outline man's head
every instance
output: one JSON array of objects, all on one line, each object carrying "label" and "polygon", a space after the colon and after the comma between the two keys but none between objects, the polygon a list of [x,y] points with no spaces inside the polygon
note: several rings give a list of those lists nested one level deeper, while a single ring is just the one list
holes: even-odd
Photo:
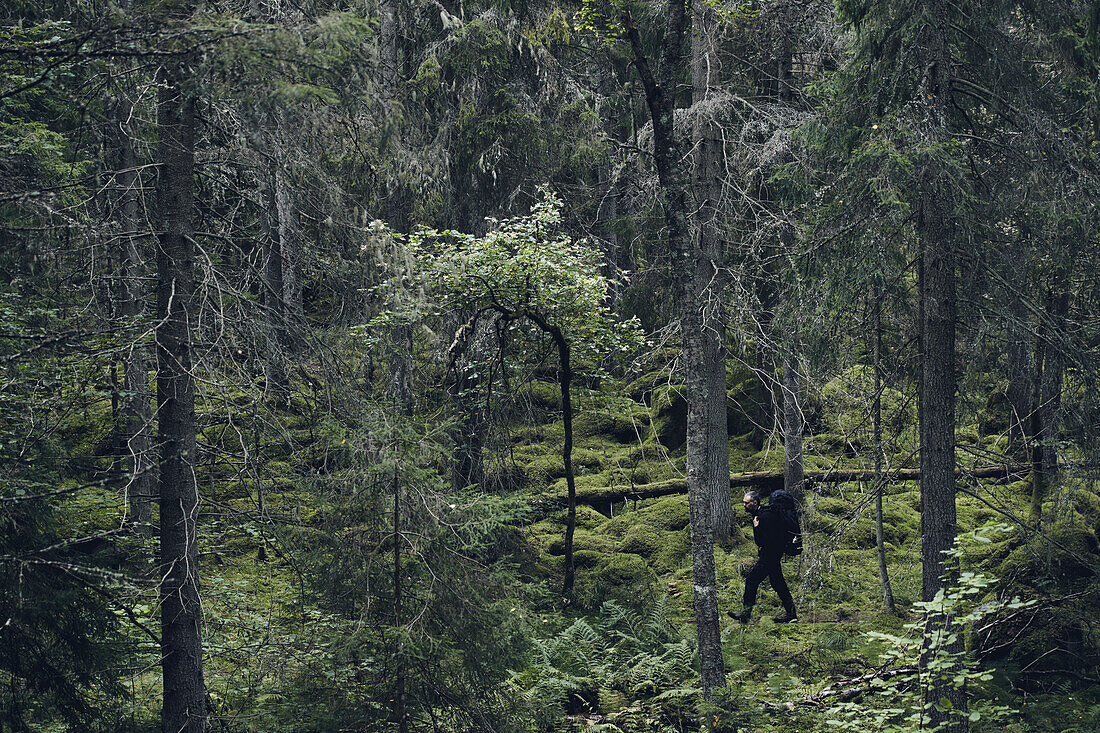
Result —
[{"label": "man's head", "polygon": [[744,494],[743,499],[743,505],[746,512],[750,514],[755,514],[760,506],[760,496],[758,492],[754,491],[749,491]]}]

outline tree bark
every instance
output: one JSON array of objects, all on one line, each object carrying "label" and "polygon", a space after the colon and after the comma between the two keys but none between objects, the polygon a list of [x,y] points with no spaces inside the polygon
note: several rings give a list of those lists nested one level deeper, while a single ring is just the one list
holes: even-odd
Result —
[{"label": "tree bark", "polygon": [[[146,229],[140,202],[141,179],[139,174],[132,125],[135,111],[130,88],[125,86],[119,89],[112,110],[112,130],[117,156],[116,182],[119,199],[119,254],[121,289],[120,313],[131,325],[140,323],[143,312],[146,292],[142,278],[145,259],[142,250],[143,233]],[[141,535],[152,536],[154,530],[152,506],[157,489],[157,479],[152,452],[152,418],[148,352],[145,344],[138,341],[131,345],[124,362],[123,388],[126,396],[121,405],[122,440],[129,456],[127,491],[133,524]]]},{"label": "tree bark", "polygon": [[572,375],[570,347],[559,328],[551,326],[549,332],[557,346],[559,358],[559,384],[562,403],[564,437],[562,451],[563,462],[567,484],[567,524],[565,542],[563,597],[569,599],[574,585],[575,575],[574,549],[573,545],[576,521],[576,509],[577,503],[574,468],[572,460],[573,440],[573,411],[571,401],[571,387]]},{"label": "tree bark", "polygon": [[[956,224],[953,212],[943,198],[951,183],[932,155],[922,160],[917,192],[921,312],[921,384],[919,412],[922,524],[922,600],[929,601],[955,581],[944,552],[952,548],[956,534],[955,433],[955,389],[956,296],[955,247],[951,236]],[[920,89],[923,118],[918,126],[922,144],[932,148],[942,146],[947,134],[951,71],[948,31],[950,27],[947,8],[931,1],[926,11],[927,22],[913,42],[925,53],[920,67],[925,75]],[[948,680],[934,679],[925,692],[926,704],[948,698],[957,712],[966,708],[962,692]],[[949,731],[957,729],[957,718],[933,707],[933,724],[947,722]],[[945,619],[932,619],[935,635],[944,631]],[[926,644],[931,636],[926,635],[925,657],[935,652]]]},{"label": "tree bark", "polygon": [[289,383],[286,351],[288,344],[285,303],[283,249],[277,215],[276,177],[272,175],[266,193],[269,205],[264,214],[267,224],[266,229],[263,278],[263,300],[265,319],[265,376],[266,392],[284,400],[289,393]]},{"label": "tree bark", "polygon": [[727,424],[727,392],[722,260],[723,254],[718,222],[718,199],[720,192],[722,150],[706,107],[717,77],[718,58],[714,51],[716,20],[713,8],[701,2],[692,5],[692,25],[693,143],[694,147],[692,181],[695,204],[695,232],[700,260],[696,275],[699,306],[702,310],[702,366],[706,388],[705,421],[706,445],[705,492],[709,496],[711,523],[715,541],[722,543],[741,536],[735,532],[733,505],[727,478],[729,471],[729,438]]},{"label": "tree bark", "polygon": [[[300,323],[303,315],[301,271],[301,247],[300,234],[297,224],[297,212],[294,191],[288,177],[288,157],[284,151],[278,158],[274,167],[275,211],[281,259],[283,288],[282,293],[284,319],[288,326]],[[286,126],[286,122],[278,122],[276,129],[277,140],[282,137],[281,128]],[[296,333],[297,327],[287,328],[288,333]],[[289,345],[293,346],[298,339],[294,339]]]},{"label": "tree bark", "polygon": [[715,691],[725,685],[718,614],[711,516],[711,495],[706,492],[707,451],[707,389],[703,358],[702,330],[703,324],[697,294],[698,257],[693,244],[687,217],[689,175],[684,167],[674,132],[675,87],[683,63],[683,43],[687,26],[686,7],[683,0],[672,0],[669,5],[661,62],[662,78],[659,82],[653,74],[637,28],[629,11],[623,11],[622,22],[633,52],[632,60],[643,86],[653,128],[654,156],[658,177],[682,340],[684,380],[687,401],[686,480],[689,502],[693,590],[703,695],[706,700],[712,699]]},{"label": "tree bark", "polygon": [[162,222],[157,263],[158,287],[158,325],[156,332],[158,351],[157,394],[160,442],[162,447],[160,477],[160,590],[163,699],[162,725],[165,733],[203,733],[207,724],[202,664],[201,609],[198,578],[196,531],[198,496],[195,470],[197,462],[191,344],[194,249],[192,237],[195,116],[195,98],[183,87],[190,74],[185,61],[164,71],[158,98],[159,161],[158,210]]},{"label": "tree bark", "polygon": [[1048,290],[1044,299],[1044,313],[1040,323],[1035,355],[1036,373],[1034,379],[1035,400],[1031,418],[1033,475],[1032,486],[1031,519],[1039,526],[1042,519],[1042,504],[1050,488],[1058,479],[1058,453],[1056,444],[1060,425],[1061,399],[1065,367],[1060,342],[1064,337],[1069,306],[1069,295],[1065,293],[1055,294]]},{"label": "tree bark", "polygon": [[897,615],[896,607],[886,561],[883,532],[883,496],[886,482],[883,473],[884,452],[882,442],[881,414],[882,372],[882,339],[881,310],[882,294],[881,289],[877,289],[874,306],[874,379],[873,424],[874,462],[876,548],[884,610],[893,615]]},{"label": "tree bark", "polygon": [[[1009,449],[1012,454],[1022,458],[1027,455],[1027,445],[1030,432],[1029,421],[1031,406],[1031,384],[1035,371],[1030,352],[1028,335],[1031,330],[1030,320],[1023,298],[1024,278],[1019,276],[1012,279],[1016,290],[1009,294],[1008,315],[1006,325],[1006,347],[1008,387],[1006,395],[1009,411]],[[1024,248],[1020,236],[1011,244],[1009,261],[1006,268],[1011,274],[1022,275]]]}]

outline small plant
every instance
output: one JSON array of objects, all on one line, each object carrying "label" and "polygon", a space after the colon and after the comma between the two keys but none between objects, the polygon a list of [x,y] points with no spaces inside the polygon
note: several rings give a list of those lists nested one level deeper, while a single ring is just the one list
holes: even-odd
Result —
[{"label": "small plant", "polygon": [[[919,618],[907,626],[901,635],[870,631],[868,636],[887,645],[878,674],[869,679],[863,696],[857,703],[852,696],[831,706],[827,714],[827,724],[837,731],[880,731],[884,733],[935,732],[963,725],[971,731],[1003,730],[1020,715],[1016,709],[999,701],[992,686],[993,674],[979,665],[972,650],[960,643],[975,625],[998,614],[1031,605],[1017,598],[1005,601],[986,599],[993,579],[981,573],[961,570],[954,585],[940,591],[931,601],[913,604],[920,610]],[[1012,530],[1007,525],[988,525],[958,538],[953,549],[947,552],[957,569],[967,542],[989,543],[989,534]],[[935,700],[926,700],[927,690],[948,687],[958,690],[966,705],[959,709],[945,697]]]}]

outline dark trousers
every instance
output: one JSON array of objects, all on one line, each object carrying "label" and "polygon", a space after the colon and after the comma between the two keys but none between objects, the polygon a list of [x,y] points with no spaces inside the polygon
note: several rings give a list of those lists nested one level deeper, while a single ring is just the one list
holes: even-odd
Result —
[{"label": "dark trousers", "polygon": [[781,562],[782,554],[762,550],[756,562],[746,577],[743,601],[744,606],[747,607],[755,604],[759,584],[767,577],[773,587],[786,610],[793,611],[794,607],[793,599],[782,572]]}]

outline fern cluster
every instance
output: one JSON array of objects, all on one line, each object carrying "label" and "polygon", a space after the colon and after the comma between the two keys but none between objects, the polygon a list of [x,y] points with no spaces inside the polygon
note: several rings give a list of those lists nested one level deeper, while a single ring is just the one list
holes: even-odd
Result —
[{"label": "fern cluster", "polygon": [[699,690],[694,639],[682,635],[667,620],[668,600],[660,599],[648,614],[625,608],[613,601],[606,601],[595,618],[579,618],[555,636],[536,640],[533,665],[515,680],[541,728],[553,726],[564,718],[584,716],[585,730],[676,731],[694,718],[694,708]]}]

